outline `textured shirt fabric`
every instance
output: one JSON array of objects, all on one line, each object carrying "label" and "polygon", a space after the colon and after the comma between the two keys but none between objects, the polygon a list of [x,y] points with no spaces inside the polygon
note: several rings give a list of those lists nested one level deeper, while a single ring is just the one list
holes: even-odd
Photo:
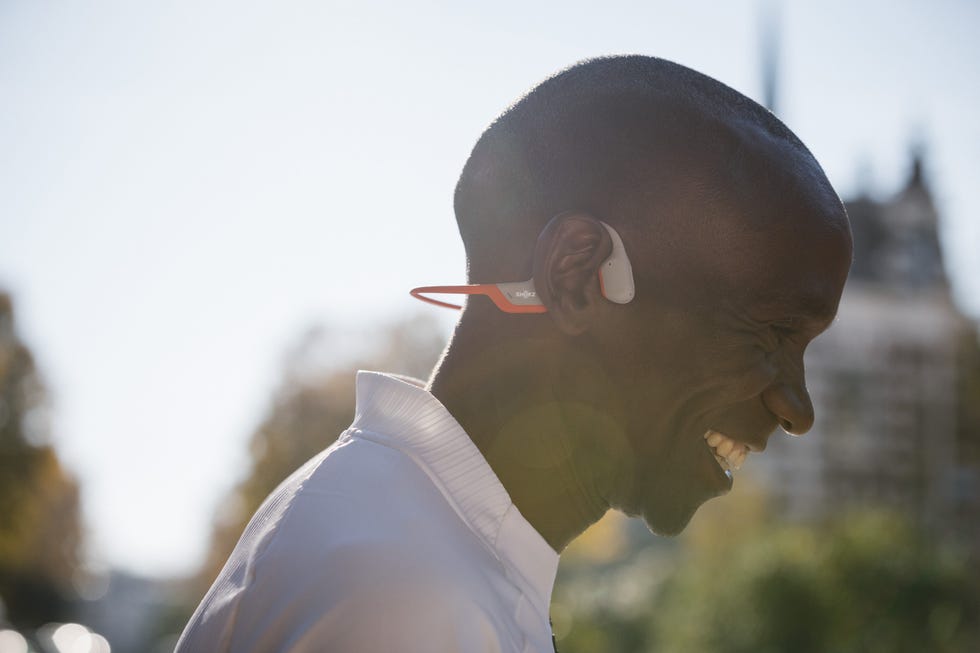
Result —
[{"label": "textured shirt fabric", "polygon": [[373,372],[357,373],[357,410],[353,424],[335,443],[288,478],[265,501],[250,522],[236,548],[182,634],[176,653],[271,652],[435,653],[445,651],[472,653],[541,653],[553,651],[547,611],[559,556],[523,517],[478,449],[442,404],[415,381]]}]

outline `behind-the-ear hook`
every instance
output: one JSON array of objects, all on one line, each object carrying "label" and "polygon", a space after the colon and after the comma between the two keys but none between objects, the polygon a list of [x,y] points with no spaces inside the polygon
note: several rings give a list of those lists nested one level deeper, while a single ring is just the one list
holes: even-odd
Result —
[{"label": "behind-the-ear hook", "polygon": [[[532,279],[527,281],[457,286],[433,286],[414,288],[409,293],[418,299],[437,305],[460,310],[461,306],[426,296],[428,294],[458,294],[473,295],[478,294],[488,296],[500,310],[509,313],[533,314],[546,312],[546,307],[542,304]],[[631,264],[620,236],[610,225],[600,221],[611,237],[613,246],[611,254],[602,263],[599,268],[600,289],[604,297],[617,304],[628,304],[636,294]]]},{"label": "behind-the-ear hook", "polygon": [[630,303],[635,295],[635,288],[631,265],[621,238],[616,230],[606,223],[600,221],[611,237],[613,245],[612,253],[600,266],[599,271],[600,285],[602,293],[606,298],[615,303],[622,304]]}]

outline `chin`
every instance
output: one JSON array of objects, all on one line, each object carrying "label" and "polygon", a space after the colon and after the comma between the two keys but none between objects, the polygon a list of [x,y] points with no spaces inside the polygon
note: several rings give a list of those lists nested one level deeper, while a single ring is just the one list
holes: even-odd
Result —
[{"label": "chin", "polygon": [[695,475],[696,469],[685,475],[669,467],[665,469],[642,470],[637,472],[636,478],[649,479],[646,483],[640,483],[625,494],[628,499],[611,504],[629,516],[642,518],[649,530],[659,536],[673,537],[683,532],[699,508],[715,495],[692,479]]},{"label": "chin", "polygon": [[693,516],[694,512],[693,510],[681,516],[665,519],[658,516],[654,518],[644,517],[644,521],[650,531],[657,535],[667,537],[673,537],[679,535],[686,527]]},{"label": "chin", "polygon": [[674,502],[658,502],[657,505],[649,506],[642,513],[642,517],[648,528],[657,535],[669,537],[677,536],[685,529],[702,502],[683,501],[678,500]]}]

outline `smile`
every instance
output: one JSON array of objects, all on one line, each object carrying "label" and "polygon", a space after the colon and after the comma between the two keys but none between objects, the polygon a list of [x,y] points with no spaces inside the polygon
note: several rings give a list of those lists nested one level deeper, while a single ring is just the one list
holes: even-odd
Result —
[{"label": "smile", "polygon": [[747,446],[739,443],[727,436],[714,430],[710,430],[705,433],[704,438],[707,445],[714,455],[716,460],[727,476],[732,479],[734,471],[739,470],[747,457],[749,452]]}]

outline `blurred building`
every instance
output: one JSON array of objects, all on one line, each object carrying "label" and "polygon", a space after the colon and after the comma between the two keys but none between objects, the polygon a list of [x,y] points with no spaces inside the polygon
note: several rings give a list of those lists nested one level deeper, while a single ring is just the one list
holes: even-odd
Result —
[{"label": "blurred building", "polygon": [[878,505],[900,510],[934,532],[956,535],[980,551],[980,424],[973,418],[980,398],[971,394],[977,383],[977,328],[955,306],[944,268],[937,211],[924,173],[921,150],[915,149],[907,183],[897,194],[880,202],[863,195],[846,203],[854,236],[854,264],[840,305],[838,321],[809,347],[806,358],[808,384],[818,419],[812,431],[802,438],[773,437],[765,455],[749,462],[764,485],[770,489],[784,518],[813,520],[850,506]]}]

